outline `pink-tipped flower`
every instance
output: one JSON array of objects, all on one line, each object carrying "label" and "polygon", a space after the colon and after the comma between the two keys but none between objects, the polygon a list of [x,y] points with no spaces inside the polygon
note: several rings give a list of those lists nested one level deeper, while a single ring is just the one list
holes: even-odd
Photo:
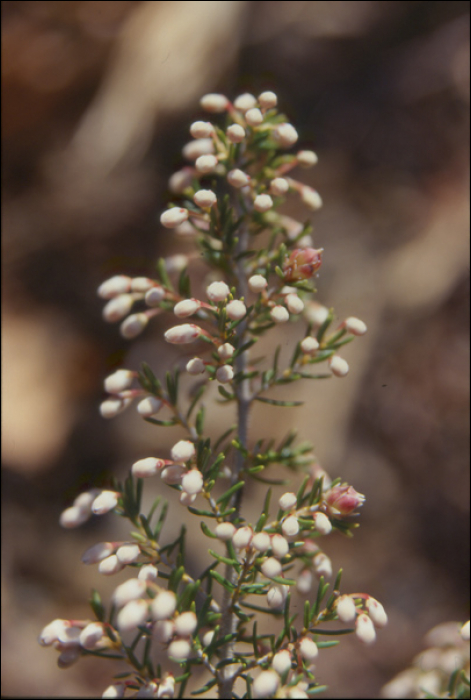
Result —
[{"label": "pink-tipped flower", "polygon": [[195,376],[204,372],[205,372],[206,367],[202,359],[198,357],[196,357],[187,362],[186,369],[189,374]]},{"label": "pink-tipped flower", "polygon": [[85,627],[81,632],[79,638],[80,646],[85,649],[90,650],[96,649],[103,646],[106,646],[109,639],[105,632],[103,624],[99,622],[92,622]]},{"label": "pink-tipped flower", "polygon": [[132,279],[131,286],[131,290],[136,293],[145,293],[156,286],[155,281],[149,278],[143,277],[137,277]]},{"label": "pink-tipped flower", "polygon": [[172,447],[171,451],[171,455],[172,459],[176,462],[186,462],[194,457],[196,453],[194,444],[190,441],[186,440],[180,440]]},{"label": "pink-tipped flower", "polygon": [[284,178],[279,177],[272,180],[270,184],[270,188],[269,189],[271,194],[275,196],[281,196],[287,193],[289,189],[289,182]]},{"label": "pink-tipped flower", "polygon": [[306,661],[310,663],[318,656],[318,647],[312,639],[308,637],[302,637],[299,642],[299,652],[302,658]]},{"label": "pink-tipped flower", "polygon": [[290,282],[303,280],[311,278],[319,268],[321,264],[322,249],[305,248],[293,250],[283,265],[283,270],[285,281]]},{"label": "pink-tipped flower", "polygon": [[224,112],[228,108],[230,104],[228,99],[224,95],[215,93],[211,93],[203,96],[200,100],[200,105],[202,109],[211,113],[220,113]]},{"label": "pink-tipped flower", "polygon": [[158,576],[158,570],[153,564],[149,564],[143,566],[139,568],[138,579],[145,581],[153,581],[157,580]]},{"label": "pink-tipped flower", "polygon": [[365,644],[370,644],[375,641],[376,637],[375,629],[372,621],[369,616],[363,613],[363,614],[358,615],[355,625],[357,637]]},{"label": "pink-tipped flower", "polygon": [[136,600],[142,597],[146,590],[146,583],[144,580],[137,578],[132,578],[117,586],[113,594],[113,602],[119,609],[131,601]]},{"label": "pink-tipped flower", "polygon": [[206,292],[207,297],[213,302],[218,303],[225,300],[229,294],[230,290],[228,286],[225,282],[217,281],[212,283],[207,287]]},{"label": "pink-tipped flower", "polygon": [[196,629],[197,625],[197,618],[195,613],[191,611],[180,613],[180,615],[175,619],[175,631],[177,635],[184,637],[188,637],[192,635]]},{"label": "pink-tipped flower", "polygon": [[131,294],[120,294],[110,300],[105,306],[102,313],[104,320],[109,323],[113,323],[121,320],[128,315],[136,298]]},{"label": "pink-tipped flower", "polygon": [[98,570],[101,574],[106,575],[113,575],[117,573],[123,569],[124,565],[118,560],[116,555],[112,554],[104,559],[99,563]]},{"label": "pink-tipped flower", "polygon": [[98,296],[104,299],[111,299],[121,294],[128,293],[131,289],[131,285],[132,281],[130,277],[122,275],[117,275],[103,282],[99,287],[97,291]]},{"label": "pink-tipped flower", "polygon": [[109,556],[115,551],[116,547],[114,543],[108,542],[100,542],[87,549],[82,556],[81,561],[85,564],[89,565],[93,564],[98,563],[104,559]]},{"label": "pink-tipped flower", "polygon": [[190,134],[196,139],[206,138],[210,138],[214,133],[214,126],[209,122],[197,121],[192,123],[190,127]]},{"label": "pink-tipped flower", "polygon": [[245,116],[246,121],[248,125],[253,127],[258,126],[262,123],[264,118],[262,113],[259,108],[254,107],[246,111]]},{"label": "pink-tipped flower", "polygon": [[160,410],[162,406],[162,401],[151,396],[149,396],[139,402],[136,408],[139,414],[144,417],[149,417],[157,414]]},{"label": "pink-tipped flower", "polygon": [[89,519],[91,514],[90,511],[84,510],[74,505],[62,511],[59,521],[61,526],[65,528],[70,529],[78,527],[84,523]]},{"label": "pink-tipped flower", "polygon": [[49,646],[58,641],[59,636],[62,635],[63,630],[71,625],[70,621],[62,619],[56,619],[44,627],[39,636],[39,644],[43,646]]},{"label": "pink-tipped flower", "polygon": [[283,535],[278,534],[274,534],[271,539],[271,544],[272,552],[274,556],[281,559],[288,554],[289,550],[289,543]]},{"label": "pink-tipped flower", "polygon": [[168,651],[168,656],[178,662],[185,661],[189,656],[191,652],[191,646],[190,642],[184,639],[176,639],[169,644]]},{"label": "pink-tipped flower", "polygon": [[240,143],[244,140],[245,136],[245,131],[243,127],[237,124],[233,124],[227,128],[226,133],[227,137],[230,142],[235,144]]},{"label": "pink-tipped flower", "polygon": [[306,336],[301,343],[301,349],[303,353],[309,355],[313,355],[319,348],[319,343],[316,339],[311,336]]},{"label": "pink-tipped flower", "polygon": [[265,532],[260,532],[255,534],[251,542],[251,546],[256,550],[260,552],[264,552],[268,550],[270,546],[270,539],[269,535]]},{"label": "pink-tipped flower", "polygon": [[304,186],[301,190],[301,199],[310,209],[317,210],[321,208],[323,203],[321,198],[318,192],[314,189],[308,186]]},{"label": "pink-tipped flower", "polygon": [[148,616],[148,603],[144,600],[131,600],[120,610],[117,616],[117,626],[121,633],[133,630],[137,631],[137,627],[144,624]]},{"label": "pink-tipped flower", "polygon": [[165,297],[165,291],[161,286],[156,286],[146,292],[145,299],[145,303],[150,307],[158,307],[160,303]]},{"label": "pink-tipped flower", "polygon": [[101,416],[106,419],[110,419],[115,417],[123,411],[129,406],[132,401],[132,398],[122,398],[114,397],[106,400],[101,403],[99,408]]},{"label": "pink-tipped flower", "polygon": [[285,519],[282,524],[281,527],[283,534],[287,537],[293,537],[299,533],[299,524],[298,520],[296,516],[292,515]]},{"label": "pink-tipped flower", "polygon": [[282,607],[286,600],[289,590],[289,586],[279,585],[278,584],[270,587],[267,593],[267,602],[268,606],[272,609],[276,609]]},{"label": "pink-tipped flower", "polygon": [[338,355],[334,355],[329,359],[328,363],[331,370],[334,375],[341,378],[346,376],[349,371],[349,366],[347,362],[343,358]]},{"label": "pink-tipped flower", "polygon": [[331,561],[328,556],[323,553],[319,553],[314,557],[313,562],[314,568],[316,573],[318,577],[323,576],[326,578],[331,578],[333,572],[332,569],[332,565]]},{"label": "pink-tipped flower", "polygon": [[202,174],[207,174],[213,172],[216,168],[218,164],[218,160],[216,156],[212,155],[202,155],[197,158],[195,162],[195,166],[198,172]]},{"label": "pink-tipped flower", "polygon": [[203,208],[208,208],[212,206],[216,203],[217,199],[216,195],[213,191],[209,190],[198,190],[194,195],[193,199],[196,205]]},{"label": "pink-tipped flower", "polygon": [[183,491],[190,495],[195,495],[203,491],[203,476],[201,472],[197,469],[192,469],[186,474],[182,477],[182,481],[181,483]]},{"label": "pink-tipped flower", "polygon": [[226,307],[227,316],[232,320],[238,320],[242,319],[246,315],[247,311],[245,304],[239,300],[233,300],[228,303]]},{"label": "pink-tipped flower", "polygon": [[285,302],[288,309],[291,314],[298,314],[302,312],[304,308],[304,303],[297,294],[290,293],[285,298]]},{"label": "pink-tipped flower", "polygon": [[270,316],[272,320],[276,323],[286,323],[289,319],[289,312],[285,307],[280,305],[275,305],[270,311]]},{"label": "pink-tipped flower", "polygon": [[273,657],[272,662],[272,668],[282,677],[287,671],[291,669],[291,664],[292,664],[290,652],[286,649],[277,652]]},{"label": "pink-tipped flower", "polygon": [[160,218],[160,221],[163,226],[167,228],[172,229],[180,225],[188,219],[189,213],[187,209],[179,207],[172,207],[163,212]]},{"label": "pink-tipped flower", "polygon": [[227,175],[227,179],[230,185],[236,188],[240,188],[244,187],[249,184],[250,178],[245,172],[239,169],[232,169]]},{"label": "pink-tipped flower", "polygon": [[216,370],[216,380],[223,384],[228,383],[232,380],[234,376],[234,372],[233,368],[229,365],[223,365]]},{"label": "pink-tipped flower", "polygon": [[183,324],[171,328],[164,333],[165,340],[170,343],[175,344],[188,344],[194,342],[203,331],[200,327],[194,324]]},{"label": "pink-tipped flower", "polygon": [[282,573],[282,566],[279,560],[273,557],[269,557],[262,562],[261,569],[262,573],[268,578],[272,578],[280,576]]},{"label": "pink-tipped flower", "polygon": [[269,109],[275,107],[277,104],[277,96],[274,92],[270,91],[266,91],[261,93],[258,98],[258,102],[261,107],[265,109]]},{"label": "pink-tipped flower", "polygon": [[105,390],[109,393],[118,393],[130,387],[132,383],[135,373],[129,370],[124,369],[120,369],[115,372],[107,377],[104,381],[104,386]]},{"label": "pink-tipped flower", "polygon": [[375,626],[380,628],[386,626],[388,621],[388,617],[382,604],[374,598],[370,597],[366,600],[365,606],[372,621]]},{"label": "pink-tipped flower", "polygon": [[235,350],[234,346],[229,343],[225,343],[219,347],[217,351],[220,358],[224,360],[226,359],[230,359],[233,355],[235,351]]},{"label": "pink-tipped flower", "polygon": [[290,492],[286,492],[280,497],[279,501],[279,505],[282,510],[287,511],[291,510],[295,506],[297,502],[297,498],[295,493]]},{"label": "pink-tipped flower", "polygon": [[252,94],[248,93],[243,93],[236,98],[233,103],[235,108],[240,111],[245,112],[255,107],[257,103],[256,98]]},{"label": "pink-tipped flower", "polygon": [[313,582],[313,578],[312,571],[308,568],[304,568],[300,573],[297,579],[296,583],[296,587],[298,591],[302,594],[306,595],[311,591]]},{"label": "pink-tipped flower", "polygon": [[176,596],[172,591],[164,590],[159,593],[154,599],[151,604],[152,616],[154,620],[167,620],[173,617],[177,604]]},{"label": "pink-tipped flower", "polygon": [[288,148],[298,141],[298,134],[295,128],[291,124],[287,123],[283,123],[276,126],[273,131],[273,138],[277,141],[280,146],[284,148]]},{"label": "pink-tipped flower", "polygon": [[267,287],[268,283],[265,277],[261,275],[254,275],[249,278],[248,283],[250,289],[255,293],[259,293],[263,291]]},{"label": "pink-tipped flower", "polygon": [[269,194],[260,194],[255,197],[254,202],[254,209],[259,212],[263,213],[267,211],[273,207],[273,201]]},{"label": "pink-tipped flower", "polygon": [[215,533],[218,538],[223,541],[227,541],[231,539],[236,531],[236,527],[232,523],[228,522],[223,522],[216,525]]},{"label": "pink-tipped flower", "polygon": [[338,600],[336,604],[336,609],[339,620],[344,623],[347,624],[352,622],[356,619],[357,613],[356,607],[354,601],[351,596],[343,595]]},{"label": "pink-tipped flower", "polygon": [[252,687],[252,693],[254,698],[273,698],[278,690],[280,683],[280,678],[276,672],[272,670],[265,670],[260,673],[254,681]]},{"label": "pink-tipped flower", "polygon": [[328,535],[332,530],[332,525],[328,517],[324,513],[320,512],[313,513],[313,518],[315,525],[316,529],[320,534],[324,535]]},{"label": "pink-tipped flower", "polygon": [[185,318],[190,316],[196,313],[199,309],[201,305],[200,301],[192,298],[183,300],[177,303],[174,308],[174,314],[179,318]]},{"label": "pink-tipped flower", "polygon": [[138,313],[128,316],[122,323],[120,327],[120,334],[126,339],[132,339],[138,336],[146,327],[149,321],[149,318],[146,313]]},{"label": "pink-tipped flower", "polygon": [[118,548],[116,552],[117,559],[121,564],[126,565],[135,562],[138,558],[140,554],[140,549],[138,545],[133,543],[125,543]]},{"label": "pink-tipped flower", "polygon": [[357,508],[362,506],[365,500],[365,496],[357,491],[351,486],[347,484],[334,486],[324,494],[325,501],[328,507],[329,514],[347,516],[354,512]]},{"label": "pink-tipped flower", "polygon": [[364,335],[367,331],[367,327],[365,323],[359,319],[354,317],[348,317],[345,322],[345,327],[348,332],[354,335],[359,336]]},{"label": "pink-tipped flower", "polygon": [[318,163],[318,158],[315,152],[311,150],[302,150],[297,153],[297,162],[301,167],[308,168],[313,166]]},{"label": "pink-tipped flower", "polygon": [[105,514],[114,509],[118,502],[118,498],[119,494],[117,492],[108,490],[103,490],[94,500],[91,507],[92,512],[96,515],[100,515]]},{"label": "pink-tipped flower", "polygon": [[237,549],[243,549],[249,546],[253,537],[253,531],[251,527],[245,526],[236,530],[232,538],[233,545]]}]

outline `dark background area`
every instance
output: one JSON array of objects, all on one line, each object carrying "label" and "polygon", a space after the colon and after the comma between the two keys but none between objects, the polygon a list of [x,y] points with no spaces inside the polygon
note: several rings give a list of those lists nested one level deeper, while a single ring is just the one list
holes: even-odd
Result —
[{"label": "dark background area", "polygon": [[[304,388],[305,408],[285,413],[267,406],[253,414],[252,438],[285,432],[288,423],[298,427],[301,439],[313,439],[320,464],[333,476],[341,475],[367,497],[355,539],[329,538],[325,547],[335,566],[345,568],[344,591],[368,591],[384,603],[391,621],[374,646],[365,648],[354,638],[342,640],[340,651],[325,651],[318,664],[318,681],[329,685],[328,697],[378,697],[379,689],[422,649],[424,633],[438,623],[469,618],[469,2],[40,2],[2,2],[2,198],[3,260],[2,426],[3,458],[2,491],[3,695],[97,697],[110,682],[105,663],[86,658],[68,671],[57,670],[55,652],[37,646],[38,631],[54,617],[87,617],[86,599],[92,586],[110,592],[122,578],[105,579],[79,562],[83,549],[98,541],[117,537],[115,518],[97,519],[76,532],[60,530],[59,514],[82,489],[111,473],[123,477],[135,458],[167,450],[179,436],[159,432],[129,413],[107,423],[98,414],[104,376],[119,364],[135,369],[144,358],[160,373],[173,358],[161,340],[165,322],[154,323],[132,345],[122,340],[115,327],[103,324],[96,287],[113,273],[151,274],[155,258],[192,249],[161,228],[157,219],[167,203],[167,178],[179,165],[190,122],[201,116],[197,99],[207,91],[235,95],[272,89],[301,136],[300,146],[315,148],[320,164],[299,176],[320,191],[325,206],[314,218],[314,241],[326,250],[318,284],[318,300],[336,309],[339,320],[353,314],[366,321],[370,332],[343,352],[351,367],[349,377]],[[248,520],[258,512],[264,491],[254,488],[245,499]],[[169,537],[182,520],[182,509],[175,508],[168,527]],[[218,409],[213,416],[215,430],[232,420]],[[307,213],[292,201],[289,213],[302,219]],[[200,565],[196,537],[193,564]]]}]

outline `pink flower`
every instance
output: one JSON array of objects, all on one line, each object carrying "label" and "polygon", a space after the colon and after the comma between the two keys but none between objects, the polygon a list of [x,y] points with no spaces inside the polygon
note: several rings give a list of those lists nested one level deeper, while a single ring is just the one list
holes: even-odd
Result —
[{"label": "pink flower", "polygon": [[357,491],[351,486],[346,484],[335,486],[325,493],[325,499],[330,514],[335,515],[348,515],[363,504],[365,500],[365,496]]},{"label": "pink flower", "polygon": [[321,265],[321,261],[322,249],[305,248],[303,249],[297,249],[293,250],[283,266],[283,270],[286,282],[298,281],[311,278]]}]

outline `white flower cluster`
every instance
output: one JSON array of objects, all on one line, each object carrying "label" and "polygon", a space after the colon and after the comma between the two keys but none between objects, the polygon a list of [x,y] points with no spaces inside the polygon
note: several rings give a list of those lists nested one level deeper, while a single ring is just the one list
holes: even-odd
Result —
[{"label": "white flower cluster", "polygon": [[[108,301],[103,310],[103,319],[110,323],[121,321],[120,330],[122,336],[127,339],[132,339],[141,333],[147,325],[150,318],[158,313],[156,308],[165,297],[166,292],[157,281],[144,277],[131,278],[123,275],[118,275],[108,279],[99,286],[97,295]],[[132,306],[139,301],[143,301],[150,309],[140,312],[131,314]]]},{"label": "white flower cluster", "polygon": [[[355,629],[357,637],[365,644],[369,644],[375,641],[376,637],[375,627],[380,628],[384,627],[388,621],[387,615],[382,605],[374,598],[366,595],[361,598],[357,596],[344,595],[339,597],[336,603],[336,610],[339,621],[347,624],[355,621]],[[364,610],[358,610],[356,606],[354,598],[361,601],[364,597]]]},{"label": "white flower cluster", "polygon": [[132,403],[134,399],[140,399],[137,405],[137,412],[144,418],[153,416],[159,412],[163,404],[161,400],[149,394],[141,388],[131,388],[133,381],[137,376],[137,372],[125,369],[119,369],[105,379],[104,384],[104,390],[111,395],[100,404],[100,412],[102,416],[107,419],[113,418],[125,410]]},{"label": "white flower cluster", "polygon": [[118,503],[118,499],[120,494],[114,491],[98,489],[94,488],[82,493],[76,497],[72,505],[62,512],[60,519],[61,526],[65,528],[74,528],[78,527],[84,523],[90,518],[92,514],[98,515],[102,515],[114,509]]}]

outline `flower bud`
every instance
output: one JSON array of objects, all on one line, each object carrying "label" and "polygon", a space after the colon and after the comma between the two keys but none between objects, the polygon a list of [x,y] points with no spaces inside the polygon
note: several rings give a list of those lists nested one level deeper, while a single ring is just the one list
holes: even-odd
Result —
[{"label": "flower bud", "polygon": [[365,613],[358,615],[355,625],[357,637],[365,644],[369,644],[375,641],[376,637],[375,629],[372,620]]},{"label": "flower bud", "polygon": [[349,370],[349,365],[344,359],[337,355],[333,355],[328,362],[330,368],[333,374],[338,377],[344,377],[348,374]]},{"label": "flower bud", "polygon": [[277,141],[280,146],[284,148],[288,148],[294,144],[298,139],[298,134],[295,128],[291,124],[287,123],[283,123],[276,126],[273,131],[273,138]]},{"label": "flower bud", "polygon": [[336,604],[336,609],[338,617],[340,621],[346,624],[353,622],[356,618],[357,613],[356,608],[354,601],[351,597],[347,595],[342,595],[338,600]]},{"label": "flower bud", "polygon": [[197,625],[197,618],[194,612],[189,611],[181,613],[176,619],[175,622],[175,631],[177,635],[184,637],[188,637],[192,635],[196,629]]},{"label": "flower bud", "polygon": [[354,335],[359,336],[363,335],[367,332],[367,327],[365,323],[359,319],[354,317],[348,317],[345,322],[345,327],[348,332]]},{"label": "flower bud", "polygon": [[332,530],[332,525],[328,517],[324,513],[320,512],[316,512],[313,516],[314,521],[316,529],[320,534],[324,535],[328,535]]},{"label": "flower bud", "polygon": [[111,299],[119,295],[127,293],[131,290],[131,285],[132,281],[130,277],[122,275],[117,275],[103,282],[99,287],[97,291],[98,296],[104,299]]},{"label": "flower bud", "polygon": [[226,307],[227,316],[232,320],[240,320],[246,315],[247,311],[245,304],[239,300],[233,300],[228,303]]},{"label": "flower bud", "polygon": [[215,151],[213,140],[210,138],[200,138],[186,144],[183,149],[182,153],[185,158],[189,160],[195,161],[199,156],[214,154],[214,149]]},{"label": "flower bud", "polygon": [[368,612],[370,618],[375,626],[381,628],[387,625],[388,619],[387,615],[383,606],[380,602],[370,596],[366,601],[365,605]]},{"label": "flower bud", "polygon": [[87,549],[82,556],[81,560],[83,564],[89,565],[93,564],[98,563],[102,560],[107,557],[114,552],[115,548],[115,544],[108,542],[100,542]]},{"label": "flower bud", "polygon": [[199,301],[195,299],[186,299],[177,303],[174,308],[174,313],[177,317],[182,318],[188,317],[192,315],[198,311],[201,305]]},{"label": "flower bud", "polygon": [[260,125],[263,121],[263,115],[259,108],[254,107],[246,111],[245,117],[247,124],[253,127]]},{"label": "flower bud", "polygon": [[296,583],[296,587],[299,593],[303,594],[307,594],[311,591],[313,579],[312,573],[309,568],[304,568],[300,573],[297,579]]},{"label": "flower bud", "polygon": [[267,670],[261,672],[254,681],[252,687],[252,693],[254,698],[270,698],[274,697],[280,683],[280,679],[277,673],[271,670]]},{"label": "flower bud", "polygon": [[254,275],[249,278],[248,283],[250,290],[255,293],[259,293],[263,291],[267,287],[268,283],[266,279],[261,275]]},{"label": "flower bud", "polygon": [[183,476],[181,484],[183,491],[190,495],[195,495],[202,492],[203,488],[203,476],[201,472],[197,469],[193,469]]},{"label": "flower bud", "polygon": [[124,567],[124,565],[120,563],[115,554],[113,554],[100,561],[98,568],[99,573],[106,575],[112,575],[121,571]]},{"label": "flower bud", "polygon": [[39,636],[38,640],[40,645],[45,646],[49,646],[58,640],[59,635],[62,633],[65,628],[70,626],[70,622],[67,620],[60,619],[56,619],[44,627]]},{"label": "flower bud", "polygon": [[283,271],[286,282],[298,281],[311,278],[321,265],[321,259],[322,249],[317,250],[312,248],[307,248],[303,249],[294,249],[283,265]]},{"label": "flower bud", "polygon": [[206,290],[206,294],[210,301],[217,303],[225,300],[229,294],[230,290],[226,283],[220,281],[211,283]]},{"label": "flower bud", "polygon": [[201,358],[196,357],[187,362],[186,369],[190,375],[197,375],[203,373],[205,370],[205,364]]},{"label": "flower bud", "polygon": [[156,698],[174,698],[175,692],[175,680],[172,674],[167,673],[161,682],[157,691]]},{"label": "flower bud", "polygon": [[152,280],[145,277],[137,277],[132,279],[131,284],[131,291],[137,293],[145,293],[154,287],[157,284]]},{"label": "flower bud", "polygon": [[78,527],[84,523],[89,519],[91,513],[74,505],[62,511],[59,521],[61,526],[69,529],[73,528]]},{"label": "flower bud", "polygon": [[318,648],[314,641],[308,637],[302,637],[299,642],[299,652],[301,656],[304,660],[308,662],[312,662],[318,655]]},{"label": "flower bud", "polygon": [[137,406],[137,410],[140,415],[144,417],[149,417],[154,415],[158,413],[162,406],[162,401],[151,396],[149,396],[139,402]]},{"label": "flower bud", "polygon": [[138,545],[133,543],[129,543],[120,546],[117,550],[116,553],[119,562],[124,565],[132,563],[136,561],[140,554],[140,549]]},{"label": "flower bud", "polygon": [[276,653],[273,657],[272,662],[272,666],[275,671],[281,676],[291,669],[291,655],[288,650],[284,649]]},{"label": "flower bud", "polygon": [[250,93],[245,93],[240,95],[235,99],[234,103],[234,107],[238,110],[244,112],[251,109],[255,107],[257,102],[256,98]]},{"label": "flower bud", "polygon": [[331,578],[332,574],[332,564],[330,559],[323,553],[319,553],[313,558],[313,563],[316,573],[319,577],[323,576],[326,578]]},{"label": "flower bud", "polygon": [[171,485],[176,485],[181,483],[181,480],[185,470],[181,465],[175,465],[164,468],[161,473],[161,478],[166,484]]},{"label": "flower bud", "polygon": [[115,372],[107,377],[104,381],[104,386],[105,390],[109,393],[118,393],[130,387],[132,383],[135,373],[129,370],[124,369],[120,369]]},{"label": "flower bud", "polygon": [[232,143],[236,144],[242,142],[245,137],[245,131],[243,127],[237,124],[233,124],[227,128],[226,133],[228,140]]},{"label": "flower bud", "polygon": [[136,578],[132,578],[117,586],[113,594],[113,602],[119,609],[131,601],[139,599],[146,592],[146,583],[144,580]]},{"label": "flower bud", "polygon": [[302,150],[297,153],[297,163],[302,167],[309,168],[318,163],[318,158],[316,154],[311,150]]},{"label": "flower bud", "polygon": [[222,522],[217,525],[215,529],[215,533],[218,538],[223,541],[227,541],[231,539],[236,531],[236,527],[232,523],[228,522]]},{"label": "flower bud", "polygon": [[269,557],[262,562],[261,569],[262,573],[268,578],[273,578],[282,575],[282,566],[279,560],[273,557]]},{"label": "flower bud", "polygon": [[158,642],[164,643],[168,643],[172,638],[175,632],[175,625],[173,621],[169,620],[159,620],[154,624],[153,631],[153,635]]},{"label": "flower bud", "polygon": [[145,581],[155,581],[158,576],[158,570],[153,564],[149,564],[143,566],[139,568],[138,579]]},{"label": "flower bud", "polygon": [[309,323],[310,323],[316,328],[320,328],[327,319],[329,315],[329,311],[326,307],[319,303],[312,300],[305,308],[305,312],[304,314]]},{"label": "flower bud", "polygon": [[116,397],[116,398],[113,397],[105,400],[101,403],[99,408],[101,416],[106,419],[110,419],[113,418],[126,409],[133,400],[129,398],[124,399]]},{"label": "flower bud", "polygon": [[229,382],[233,379],[234,373],[233,368],[229,365],[223,365],[216,370],[216,378],[219,382],[224,384]]},{"label": "flower bud", "polygon": [[239,169],[234,169],[229,171],[227,175],[227,179],[230,185],[237,188],[241,188],[249,184],[250,178],[246,173]]},{"label": "flower bud", "polygon": [[212,173],[216,168],[218,164],[217,156],[212,155],[202,155],[197,158],[195,162],[195,166],[198,172],[202,174]]},{"label": "flower bud", "polygon": [[120,334],[126,339],[132,339],[136,337],[144,330],[147,325],[149,321],[149,317],[144,313],[139,313],[128,316],[122,323],[120,327]]},{"label": "flower bud", "polygon": [[193,458],[195,454],[195,448],[193,443],[187,440],[180,440],[172,447],[171,451],[171,455],[172,459],[176,462],[186,462]]},{"label": "flower bud", "polygon": [[264,552],[268,550],[270,546],[270,539],[269,535],[265,532],[260,532],[255,534],[252,540],[251,545],[254,549],[260,552]]},{"label": "flower bud", "polygon": [[150,307],[155,307],[159,306],[160,302],[165,298],[165,290],[159,286],[155,286],[146,293],[145,298],[145,303]]},{"label": "flower bud", "polygon": [[202,329],[198,326],[194,324],[183,324],[171,328],[164,333],[165,340],[170,343],[175,344],[186,344],[194,342],[202,332]]},{"label": "flower bud", "polygon": [[265,109],[269,109],[275,107],[277,104],[277,96],[274,92],[268,91],[264,91],[266,92],[261,93],[258,98],[258,102],[261,107]]},{"label": "flower bud", "polygon": [[281,196],[287,193],[289,189],[289,182],[284,178],[279,177],[272,180],[270,184],[270,188],[269,189],[271,194],[275,196]]},{"label": "flower bud", "polygon": [[119,612],[117,616],[117,627],[121,633],[137,629],[137,627],[144,624],[148,616],[148,605],[146,601],[138,599],[140,600],[132,600],[126,604],[124,606]]},{"label": "flower bud", "polygon": [[217,199],[216,195],[213,191],[209,190],[198,190],[193,197],[195,204],[203,208],[207,208],[212,206],[216,203]]},{"label": "flower bud", "polygon": [[272,308],[270,312],[270,316],[275,323],[283,323],[289,321],[289,313],[285,306],[277,305]]},{"label": "flower bud", "polygon": [[109,301],[105,306],[102,313],[103,317],[106,322],[113,323],[121,320],[128,315],[134,302],[134,296],[131,294],[120,294]]},{"label": "flower bud", "polygon": [[304,303],[297,294],[288,294],[285,298],[285,302],[290,313],[294,314],[298,314],[302,312],[304,308]]},{"label": "flower bud", "polygon": [[290,492],[286,492],[280,497],[279,501],[279,505],[282,510],[287,511],[291,510],[295,506],[297,502],[297,498],[295,493]]},{"label": "flower bud", "polygon": [[209,122],[197,121],[192,123],[190,127],[190,133],[194,138],[198,139],[207,138],[211,137],[214,133],[214,126]]},{"label": "flower bud", "polygon": [[323,203],[321,198],[318,192],[314,189],[308,186],[304,186],[301,190],[301,199],[310,209],[317,210],[321,208]]},{"label": "flower bud", "polygon": [[217,351],[220,358],[224,360],[226,359],[230,359],[233,355],[235,350],[234,346],[229,343],[225,343],[219,347]]},{"label": "flower bud", "polygon": [[251,527],[245,526],[236,530],[232,538],[233,545],[237,549],[243,549],[249,546],[251,542],[254,533]]},{"label": "flower bud", "polygon": [[311,336],[306,336],[301,343],[301,349],[304,354],[313,355],[317,351],[319,347],[319,343],[316,339]]},{"label": "flower bud", "polygon": [[105,514],[114,509],[118,502],[118,498],[119,494],[116,492],[108,490],[103,490],[94,500],[91,507],[92,512],[96,515],[100,515]]},{"label": "flower bud", "polygon": [[357,491],[351,486],[347,484],[334,486],[323,495],[328,506],[329,512],[333,515],[342,515],[346,516],[351,514],[356,508],[361,507],[365,500],[365,496]]},{"label": "flower bud", "polygon": [[294,516],[290,516],[284,520],[281,527],[283,534],[287,537],[292,537],[298,534],[299,530],[299,526],[298,519]]},{"label": "flower bud", "polygon": [[187,188],[191,186],[194,176],[194,168],[187,166],[176,172],[169,178],[169,190],[174,194],[182,194]]},{"label": "flower bud", "polygon": [[176,609],[177,602],[176,595],[171,591],[166,590],[159,592],[152,602],[151,607],[152,616],[154,620],[164,620],[172,618]]},{"label": "flower bud", "polygon": [[262,213],[267,211],[273,207],[273,201],[269,194],[260,194],[255,197],[254,202],[254,206],[255,210]]},{"label": "flower bud", "polygon": [[189,656],[191,652],[191,647],[190,643],[186,640],[178,639],[171,642],[168,648],[168,656],[178,662],[186,660]]},{"label": "flower bud", "polygon": [[289,551],[289,545],[287,540],[283,536],[279,534],[274,534],[271,539],[271,544],[272,552],[274,556],[280,559],[287,555]]},{"label": "flower bud", "polygon": [[165,227],[171,229],[182,224],[182,223],[188,219],[189,213],[187,209],[179,207],[172,207],[163,212],[160,218],[161,224]]},{"label": "flower bud", "polygon": [[126,686],[122,683],[116,683],[108,686],[102,694],[101,698],[123,698],[125,692]]},{"label": "flower bud", "polygon": [[267,593],[267,605],[272,609],[280,608],[285,602],[288,594],[289,586],[275,585],[270,587]]},{"label": "flower bud", "polygon": [[200,100],[200,105],[203,110],[213,113],[220,113],[225,112],[229,105],[229,100],[222,94],[211,93],[203,96]]}]

